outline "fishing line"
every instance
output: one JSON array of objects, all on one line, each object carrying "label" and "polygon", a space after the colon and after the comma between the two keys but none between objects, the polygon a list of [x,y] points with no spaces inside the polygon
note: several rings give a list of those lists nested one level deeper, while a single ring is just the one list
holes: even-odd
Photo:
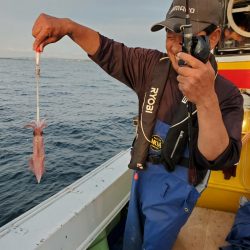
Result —
[{"label": "fishing line", "polygon": [[40,117],[40,111],[39,100],[40,102],[39,97],[39,93],[40,77],[40,52],[38,51],[36,51],[36,64],[35,68],[36,84],[36,102],[37,110],[37,114],[36,119],[38,124]]}]

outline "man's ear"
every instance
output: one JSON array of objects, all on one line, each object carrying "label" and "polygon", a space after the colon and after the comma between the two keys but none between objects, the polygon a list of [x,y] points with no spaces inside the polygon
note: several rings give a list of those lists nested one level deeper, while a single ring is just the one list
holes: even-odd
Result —
[{"label": "man's ear", "polygon": [[222,29],[218,28],[212,32],[209,37],[210,45],[211,50],[215,48],[215,47],[219,41],[221,36],[221,30]]}]

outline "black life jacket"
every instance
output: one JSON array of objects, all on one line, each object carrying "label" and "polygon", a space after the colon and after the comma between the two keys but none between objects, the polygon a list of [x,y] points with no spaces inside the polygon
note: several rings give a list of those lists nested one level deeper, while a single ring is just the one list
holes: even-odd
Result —
[{"label": "black life jacket", "polygon": [[[144,94],[144,97],[139,96],[139,114],[137,128],[137,135],[133,143],[131,154],[131,160],[128,166],[130,169],[139,170],[145,170],[147,161],[151,160],[152,157],[148,155],[152,135],[156,121],[159,107],[167,82],[171,64],[169,60],[160,60],[158,64],[156,64],[153,74],[151,84]],[[190,132],[188,128],[187,98],[183,97],[173,118],[172,125],[167,133],[167,135],[161,150],[161,157],[155,162],[155,158],[151,162],[158,164],[163,164],[168,171],[174,171],[176,164],[189,168],[189,182],[194,185],[197,185],[204,177],[207,171],[203,169],[197,173],[193,160],[193,156],[190,150],[193,146],[193,143],[189,148],[190,153],[188,158],[182,156],[187,145]],[[192,122],[197,119],[196,114],[196,108],[193,104],[194,108],[193,111]],[[192,128],[194,137],[198,136],[198,129]]]},{"label": "black life jacket", "polygon": [[[155,125],[159,108],[166,84],[167,84],[170,67],[170,60],[160,60],[158,64],[156,64],[153,74],[151,84],[144,94],[144,98],[139,96],[139,116],[137,130],[137,136],[134,141],[131,153],[131,160],[128,166],[130,169],[139,170],[145,170],[147,161],[157,164],[163,164],[168,171],[174,171],[177,164],[189,168],[188,174],[190,183],[196,185],[203,179],[207,171],[206,168],[197,172],[193,159],[192,148],[194,144],[189,142],[189,157],[187,158],[183,156],[184,151],[187,145],[188,140],[191,142],[190,138],[197,137],[198,133],[198,128],[193,128],[193,124],[196,119],[196,108],[193,104],[194,109],[191,110],[193,114],[190,119],[189,118],[187,110],[187,98],[183,97],[173,118],[172,125],[168,131],[161,151],[161,157],[157,159],[154,157],[148,155],[152,135]],[[190,125],[189,120],[191,120],[191,130],[189,130]]]},{"label": "black life jacket", "polygon": [[165,60],[160,60],[158,64],[157,63],[153,72],[152,81],[150,86],[145,92],[144,97],[139,97],[139,112],[137,130],[137,135],[133,143],[133,147],[131,153],[131,160],[128,166],[130,169],[139,170],[144,170],[146,167],[146,162],[149,148],[153,131],[156,121],[160,103],[165,87],[169,73],[170,67],[170,63],[169,59]]},{"label": "black life jacket", "polygon": [[[194,168],[194,164],[190,164],[190,159],[192,162],[192,157],[184,158],[184,152],[186,148],[189,136],[188,125],[187,98],[183,97],[171,122],[171,126],[167,133],[161,152],[161,156],[156,156],[148,155],[152,134],[154,129],[161,100],[167,82],[167,78],[169,74],[170,64],[170,60],[161,60],[155,67],[152,78],[152,83],[149,88],[145,93],[143,98],[139,98],[139,100],[144,100],[138,105],[140,105],[137,130],[137,136],[134,141],[131,153],[131,160],[128,167],[135,170],[146,170],[146,161],[150,161],[155,164],[163,164],[168,171],[174,171],[175,167],[177,164],[182,166],[189,167],[189,174],[191,173],[190,169]],[[192,124],[196,119],[196,109],[194,105],[192,120]],[[197,180],[196,170],[189,179]],[[195,137],[198,133],[198,129],[193,128]],[[197,184],[196,181],[192,181],[191,184]],[[203,173],[201,178],[204,177]]]},{"label": "black life jacket", "polygon": [[[137,128],[137,135],[133,143],[133,146],[131,152],[131,159],[128,168],[135,170],[145,170],[152,135],[156,121],[160,103],[162,98],[169,73],[170,67],[170,63],[169,59],[165,60],[160,60],[158,64],[157,63],[153,72],[152,80],[151,84],[145,92],[143,96],[139,96],[139,114]],[[175,163],[179,161],[181,156],[180,157],[180,153],[176,155],[178,159],[174,159],[173,162],[169,161],[168,162],[169,158],[162,158],[162,162],[164,165],[168,165],[170,171],[175,169],[173,167]],[[162,155],[168,155],[168,144],[165,144],[166,140],[172,142],[171,149],[175,141],[171,139],[172,134],[173,135],[177,133],[175,132],[171,134],[169,131],[166,139],[163,146],[163,150]],[[207,171],[206,169],[200,169],[197,174],[197,184],[203,179]],[[230,172],[232,168],[227,168],[229,169],[223,170],[225,179],[228,179],[232,176],[236,176]],[[211,55],[209,60],[216,73],[217,71],[217,64],[213,55]],[[187,124],[182,122],[181,129],[187,129]],[[195,136],[199,135],[198,134],[198,125],[194,132]],[[179,106],[179,110],[183,110],[183,103]],[[180,165],[188,165],[187,163],[189,159],[184,159],[185,164]],[[178,115],[173,118],[174,123],[176,117],[178,121]],[[180,113],[183,115],[183,112]]]}]

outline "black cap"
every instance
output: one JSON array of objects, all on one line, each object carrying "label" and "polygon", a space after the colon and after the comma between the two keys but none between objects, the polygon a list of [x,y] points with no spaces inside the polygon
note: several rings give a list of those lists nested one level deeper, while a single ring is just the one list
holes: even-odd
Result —
[{"label": "black cap", "polygon": [[[189,11],[193,32],[195,34],[203,30],[211,24],[218,26],[220,22],[220,19],[222,7],[219,0],[189,0]],[[180,32],[179,27],[185,24],[186,10],[186,0],[173,0],[172,4],[166,16],[165,20],[156,24],[151,27],[151,31],[158,31],[165,27],[170,30],[176,32]]]}]

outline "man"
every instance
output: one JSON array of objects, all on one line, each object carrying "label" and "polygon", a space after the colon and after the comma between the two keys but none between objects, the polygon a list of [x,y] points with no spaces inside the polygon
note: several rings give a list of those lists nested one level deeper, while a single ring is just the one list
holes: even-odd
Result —
[{"label": "man", "polygon": [[[138,134],[131,153],[132,157],[129,167],[136,170],[132,185],[130,201],[124,239],[124,250],[144,249],[149,250],[158,250],[171,249],[180,229],[188,218],[201,192],[205,186],[209,176],[209,169],[228,169],[238,163],[241,145],[241,129],[243,112],[242,105],[242,98],[237,88],[228,81],[219,76],[212,55],[210,55],[210,62],[204,63],[190,55],[182,52],[182,36],[180,32],[181,25],[185,24],[185,0],[174,0],[168,12],[165,20],[153,26],[151,31],[155,31],[165,28],[167,32],[166,37],[166,47],[169,59],[160,51],[138,48],[129,48],[122,44],[109,39],[89,28],[76,23],[68,19],[61,19],[41,14],[33,26],[33,35],[35,39],[33,46],[35,51],[38,47],[42,50],[47,44],[55,42],[67,35],[84,50],[88,53],[89,57],[103,68],[106,72],[131,88],[137,93],[139,100],[139,119]],[[178,160],[170,172],[169,166],[160,162],[161,149],[166,145],[172,145],[173,151],[165,156],[171,158],[176,156],[175,151],[183,137],[182,129],[176,139],[163,143],[173,126],[175,115],[179,107],[187,99],[197,107],[194,111],[194,133],[191,146],[192,153],[189,158],[186,138],[184,142],[185,149],[180,150],[182,159],[191,159],[195,167],[193,173],[186,164]],[[220,6],[218,0],[210,0],[208,5],[202,1],[189,0],[189,6],[193,33],[199,35],[209,35],[210,49],[214,48],[219,40],[221,32],[218,27]],[[184,67],[179,66],[178,62],[180,59],[186,63]],[[193,179],[189,179],[190,172]]]}]

